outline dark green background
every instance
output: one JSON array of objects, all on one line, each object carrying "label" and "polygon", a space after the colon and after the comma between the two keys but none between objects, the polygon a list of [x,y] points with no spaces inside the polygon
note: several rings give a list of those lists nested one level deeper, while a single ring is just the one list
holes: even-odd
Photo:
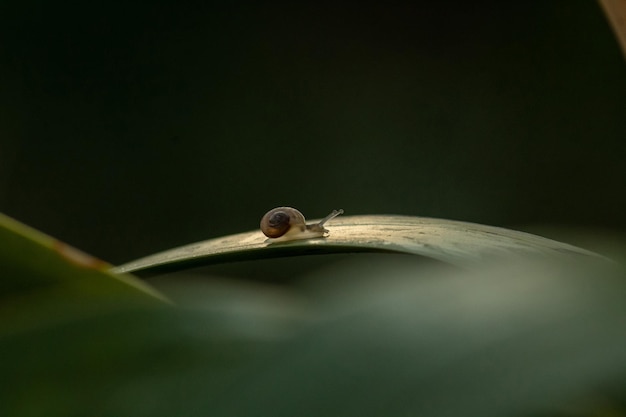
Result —
[{"label": "dark green background", "polygon": [[300,208],[307,217],[321,217],[334,208],[344,208],[347,214],[392,213],[441,217],[519,228],[535,223],[600,227],[626,232],[626,72],[623,58],[598,3],[589,0],[536,2],[383,2],[355,5],[313,2],[274,3],[262,2],[42,2],[2,1],[0,5],[0,211],[115,263],[192,241],[256,228],[265,211],[281,204]]}]

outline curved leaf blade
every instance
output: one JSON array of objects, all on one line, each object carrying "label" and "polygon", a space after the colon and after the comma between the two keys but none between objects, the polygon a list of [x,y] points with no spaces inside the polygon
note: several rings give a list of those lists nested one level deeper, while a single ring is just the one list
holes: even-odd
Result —
[{"label": "curved leaf blade", "polygon": [[364,215],[335,218],[329,226],[329,237],[270,244],[260,231],[253,231],[226,236],[190,244],[138,259],[114,268],[114,272],[131,272],[144,277],[164,271],[175,271],[197,266],[214,264],[234,260],[246,260],[319,253],[382,252],[404,253],[422,256],[465,267],[475,265],[486,260],[506,256],[515,257],[526,256],[530,254],[548,256],[588,256],[602,258],[597,254],[563,243],[522,232],[496,227],[464,222],[432,218],[391,215]]}]

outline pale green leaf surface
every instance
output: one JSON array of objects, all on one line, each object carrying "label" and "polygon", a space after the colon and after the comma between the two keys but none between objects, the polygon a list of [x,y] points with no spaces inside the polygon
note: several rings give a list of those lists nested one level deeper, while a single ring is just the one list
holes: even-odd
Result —
[{"label": "pale green leaf surface", "polygon": [[505,256],[518,258],[529,255],[567,256],[576,255],[600,257],[594,253],[563,243],[522,232],[478,224],[441,219],[391,215],[364,215],[360,216],[343,216],[333,219],[327,226],[329,233],[327,237],[270,244],[260,230],[231,235],[190,244],[145,257],[114,268],[114,272],[131,272],[141,275],[148,275],[166,270],[181,270],[189,267],[212,264],[233,260],[244,260],[319,253],[356,252],[389,252],[419,255],[460,266],[472,266],[488,260]]}]

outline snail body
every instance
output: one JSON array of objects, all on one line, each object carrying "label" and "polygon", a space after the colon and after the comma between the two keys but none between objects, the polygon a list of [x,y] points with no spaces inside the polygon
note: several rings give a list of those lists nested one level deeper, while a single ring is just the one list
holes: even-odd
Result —
[{"label": "snail body", "polygon": [[333,211],[318,223],[310,224],[306,224],[304,215],[297,209],[290,207],[277,207],[266,213],[261,220],[260,226],[263,233],[272,241],[286,241],[324,237],[328,230],[323,227],[325,223],[335,217],[343,213],[342,209]]}]

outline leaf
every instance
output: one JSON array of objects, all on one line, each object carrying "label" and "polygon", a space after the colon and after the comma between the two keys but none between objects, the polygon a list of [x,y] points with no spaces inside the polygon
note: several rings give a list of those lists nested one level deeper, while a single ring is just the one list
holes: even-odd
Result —
[{"label": "leaf", "polygon": [[623,0],[598,0],[605,13],[613,30],[624,55],[626,58],[626,2]]},{"label": "leaf", "polygon": [[[47,327],[0,340],[0,374],[7,376],[0,392],[0,415],[21,416],[210,416],[421,416],[445,417],[450,416],[608,415],[618,404],[612,394],[623,395],[626,376],[625,279],[598,271],[580,269],[573,263],[563,270],[547,265],[523,265],[470,272],[453,268],[385,268],[377,270],[365,264],[356,277],[346,277],[355,267],[328,271],[310,279],[324,288],[306,292],[308,316],[293,317],[292,310],[273,299],[266,299],[278,312],[262,315],[263,308],[235,308],[257,302],[259,291],[243,291],[238,282],[208,301],[206,309],[177,308],[119,312]],[[227,308],[214,308],[225,293],[230,293]]]},{"label": "leaf", "polygon": [[485,261],[503,257],[521,258],[529,255],[552,256],[582,256],[600,259],[599,255],[573,246],[526,233],[496,227],[464,222],[430,218],[390,215],[365,215],[361,216],[346,216],[333,219],[328,226],[330,233],[328,237],[269,244],[266,238],[260,231],[252,231],[208,240],[179,247],[139,259],[114,268],[113,272],[130,272],[142,276],[152,275],[165,271],[174,271],[197,266],[214,264],[226,261],[260,259],[307,254],[365,252],[388,252],[418,255],[465,267],[479,265]]},{"label": "leaf", "polygon": [[[267,245],[257,231],[245,234],[258,241],[252,254],[258,258],[303,253],[310,251],[367,250],[409,253],[416,248],[464,265],[479,265],[481,260],[504,256],[520,259],[531,253],[569,259],[563,263],[511,263],[493,270],[483,268],[474,271],[423,264],[402,269],[394,259],[389,267],[375,268],[370,263],[341,269],[327,268],[308,278],[319,288],[300,286],[301,295],[283,296],[274,288],[250,283],[201,281],[212,291],[199,307],[150,308],[164,304],[133,284],[133,277],[115,277],[103,272],[109,265],[54,245],[56,241],[3,218],[0,259],[3,277],[0,331],[0,374],[5,376],[0,388],[0,415],[21,416],[89,415],[112,416],[283,416],[304,415],[349,416],[406,415],[452,416],[553,415],[575,403],[597,412],[594,396],[609,394],[626,379],[625,279],[595,267],[587,259],[604,259],[583,250],[527,234],[482,226],[441,220],[367,216],[350,218],[343,226],[338,221],[327,239]],[[204,258],[213,262],[241,257],[235,243],[227,257]]]},{"label": "leaf", "polygon": [[381,275],[362,269],[358,278],[346,280],[346,268],[329,275],[328,270],[311,282],[325,281],[327,302],[321,302],[319,292],[316,307],[326,315],[280,346],[266,362],[265,372],[256,372],[238,380],[229,392],[223,393],[210,415],[266,416],[322,415],[327,416],[442,416],[625,415],[606,407],[618,407],[625,397],[626,363],[626,306],[626,282],[621,271],[610,268],[596,268],[587,263],[520,262],[468,271],[444,269],[431,270],[425,275],[412,268],[401,270],[393,267]]},{"label": "leaf", "polygon": [[110,272],[110,265],[102,261],[20,223],[0,213],[0,299],[0,334],[6,334],[11,331],[24,330],[29,327],[64,319],[68,317],[89,315],[127,303],[139,305],[160,305],[165,301],[165,297],[143,282],[128,274],[115,274]]}]

